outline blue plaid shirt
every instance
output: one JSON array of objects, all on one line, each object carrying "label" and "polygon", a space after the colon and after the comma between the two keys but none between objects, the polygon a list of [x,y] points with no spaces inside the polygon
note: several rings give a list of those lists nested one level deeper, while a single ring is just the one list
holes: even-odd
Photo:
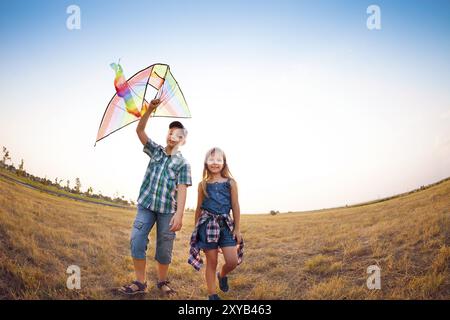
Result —
[{"label": "blue plaid shirt", "polygon": [[191,175],[191,169],[189,164],[179,151],[174,155],[168,155],[163,147],[153,141],[149,138],[147,142],[144,146],[143,150],[150,158],[140,190],[138,200],[138,204],[153,211],[161,213],[172,213],[176,212],[177,206],[177,185],[184,184],[188,186],[192,186]]}]

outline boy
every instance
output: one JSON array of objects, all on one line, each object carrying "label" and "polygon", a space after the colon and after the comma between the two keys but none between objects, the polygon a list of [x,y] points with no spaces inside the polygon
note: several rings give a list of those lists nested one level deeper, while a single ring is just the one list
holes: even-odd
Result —
[{"label": "boy", "polygon": [[190,165],[177,149],[185,143],[187,131],[179,121],[175,121],[170,124],[165,147],[157,144],[148,137],[144,130],[151,113],[157,108],[160,103],[159,99],[155,99],[150,102],[147,112],[141,118],[136,130],[138,136],[144,147],[143,151],[151,158],[149,163],[139,193],[137,214],[133,226],[130,243],[136,278],[132,283],[119,289],[123,294],[132,294],[143,293],[147,291],[146,272],[146,253],[148,242],[148,236],[154,224],[157,224],[157,235],[155,259],[157,263],[157,272],[158,278],[157,287],[165,294],[169,295],[176,292],[169,286],[170,282],[166,279],[172,256],[173,243],[175,238],[175,232],[181,230],[186,197],[187,187],[192,184]]}]

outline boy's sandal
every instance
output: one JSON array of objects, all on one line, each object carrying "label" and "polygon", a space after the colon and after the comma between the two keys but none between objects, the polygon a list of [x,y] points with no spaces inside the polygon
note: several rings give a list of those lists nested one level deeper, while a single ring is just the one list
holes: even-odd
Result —
[{"label": "boy's sandal", "polygon": [[171,295],[176,294],[176,291],[169,287],[170,281],[166,280],[165,281],[161,281],[157,282],[157,286],[160,291],[166,295]]},{"label": "boy's sandal", "polygon": [[138,281],[133,281],[131,284],[123,286],[124,287],[119,288],[119,292],[124,293],[122,294],[133,295],[142,293],[146,293],[147,289],[147,283],[142,283]]}]

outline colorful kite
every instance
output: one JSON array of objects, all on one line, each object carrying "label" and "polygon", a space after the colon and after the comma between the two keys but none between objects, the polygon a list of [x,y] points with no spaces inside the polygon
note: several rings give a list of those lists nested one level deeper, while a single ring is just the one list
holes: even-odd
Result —
[{"label": "colorful kite", "polygon": [[[190,118],[191,115],[183,94],[177,82],[171,73],[169,65],[163,64],[154,64],[140,71],[126,81],[120,63],[112,63],[111,66],[114,70],[116,74],[114,81],[114,85],[116,89],[116,93],[110,101],[103,116],[97,135],[96,142],[97,142],[118,130],[138,120],[147,110],[150,101],[155,98],[160,99],[161,103],[151,116],[158,117]],[[155,97],[148,97],[152,92],[156,91]]]}]

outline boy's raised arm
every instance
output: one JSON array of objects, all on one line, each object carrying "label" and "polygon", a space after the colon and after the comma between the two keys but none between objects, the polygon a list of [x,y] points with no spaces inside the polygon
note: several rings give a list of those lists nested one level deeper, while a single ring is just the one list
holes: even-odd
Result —
[{"label": "boy's raised arm", "polygon": [[158,107],[160,103],[160,99],[156,99],[152,100],[148,107],[148,109],[141,118],[136,129],[137,134],[142,144],[144,145],[148,142],[148,137],[145,132],[145,128],[148,120],[152,112]]}]

